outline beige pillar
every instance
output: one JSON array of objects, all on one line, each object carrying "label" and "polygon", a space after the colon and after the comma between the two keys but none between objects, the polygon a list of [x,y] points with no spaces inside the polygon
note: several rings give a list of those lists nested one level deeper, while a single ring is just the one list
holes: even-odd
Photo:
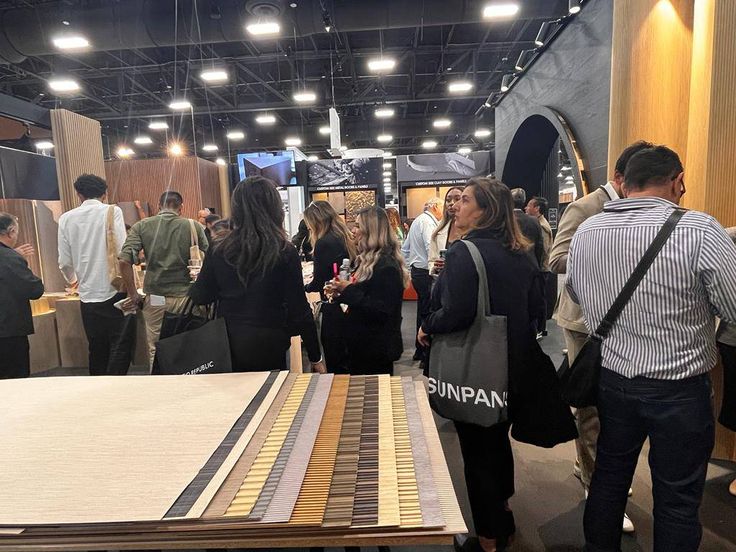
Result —
[{"label": "beige pillar", "polygon": [[219,185],[221,209],[222,218],[230,218],[231,214],[231,197],[229,173],[229,166],[218,166],[219,172]]}]

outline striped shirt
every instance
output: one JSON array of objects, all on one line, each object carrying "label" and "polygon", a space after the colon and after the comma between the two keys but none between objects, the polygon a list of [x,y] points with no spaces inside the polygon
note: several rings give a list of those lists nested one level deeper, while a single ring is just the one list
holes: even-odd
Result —
[{"label": "striped shirt", "polygon": [[[640,376],[658,379],[685,379],[708,371],[716,364],[715,315],[729,322],[736,322],[736,247],[717,221],[704,213],[689,210],[682,218],[602,344],[602,366],[628,378]],[[595,330],[674,208],[674,204],[663,199],[650,197],[609,201],[602,212],[586,220],[574,235],[569,252],[566,286],[573,300],[580,303],[589,332]]]}]

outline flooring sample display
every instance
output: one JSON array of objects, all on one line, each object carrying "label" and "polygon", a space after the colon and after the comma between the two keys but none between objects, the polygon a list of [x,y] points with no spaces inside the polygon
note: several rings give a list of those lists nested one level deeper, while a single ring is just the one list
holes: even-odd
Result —
[{"label": "flooring sample display", "polygon": [[401,520],[399,498],[399,488],[396,455],[396,444],[394,432],[394,413],[392,397],[392,378],[378,378],[379,392],[379,453],[378,510],[378,525],[385,526],[399,526]]},{"label": "flooring sample display", "polygon": [[[266,380],[267,373],[221,374],[204,377],[180,376],[77,377],[73,378],[32,378],[28,380],[5,380],[1,381],[0,434],[0,485],[4,496],[14,500],[0,500],[0,525],[24,526],[38,524],[93,523],[152,520],[160,520],[219,444]],[[39,508],[39,489],[43,489],[43,508]]]},{"label": "flooring sample display", "polygon": [[401,525],[407,527],[416,527],[422,525],[421,509],[420,504],[408,425],[407,414],[405,407],[403,391],[400,378],[392,378],[391,383],[392,399],[394,422],[394,433],[396,452],[396,459],[398,478]]},{"label": "flooring sample display", "polygon": [[378,418],[379,389],[378,376],[366,376],[363,406],[363,417],[360,441],[352,520],[351,526],[377,525],[378,521],[378,477],[379,467],[378,434],[379,423]]}]

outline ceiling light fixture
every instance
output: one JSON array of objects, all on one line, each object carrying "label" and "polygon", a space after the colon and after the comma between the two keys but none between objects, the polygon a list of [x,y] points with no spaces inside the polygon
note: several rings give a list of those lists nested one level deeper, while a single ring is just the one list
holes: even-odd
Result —
[{"label": "ceiling light fixture", "polygon": [[393,136],[389,134],[382,134],[377,136],[377,141],[381,143],[389,143],[393,140]]},{"label": "ceiling light fixture", "polygon": [[385,107],[383,108],[379,108],[374,111],[375,116],[378,118],[389,118],[394,116],[395,112],[395,110],[391,108],[387,108]]},{"label": "ceiling light fixture", "polygon": [[150,145],[154,142],[153,141],[150,136],[144,135],[139,135],[134,139],[134,143],[137,145]]},{"label": "ceiling light fixture", "polygon": [[389,171],[384,171],[383,174],[384,177],[389,177],[393,174]]},{"label": "ceiling light fixture", "polygon": [[77,81],[70,78],[55,78],[48,81],[49,88],[53,91],[58,93],[73,92],[77,91],[81,88]]},{"label": "ceiling light fixture", "polygon": [[184,154],[184,150],[182,146],[178,143],[175,143],[171,144],[168,150],[170,155],[175,156],[180,156]]},{"label": "ceiling light fixture", "polygon": [[515,70],[518,71],[523,71],[527,61],[527,57],[530,51],[531,50],[522,50],[516,62],[515,66]]},{"label": "ceiling light fixture", "polygon": [[451,127],[452,121],[449,119],[443,118],[441,119],[436,119],[433,123],[433,127],[442,129]]},{"label": "ceiling light fixture", "polygon": [[550,26],[550,22],[544,21],[541,25],[539,31],[535,40],[535,45],[539,47],[544,46],[546,40],[549,33]]},{"label": "ceiling light fixture", "polygon": [[254,36],[265,36],[278,34],[280,31],[280,24],[275,21],[263,21],[261,22],[248,24],[246,27],[248,33]]},{"label": "ceiling light fixture", "polygon": [[226,166],[227,164],[227,162],[222,158],[217,158],[215,162],[218,165],[222,166]]},{"label": "ceiling light fixture", "polygon": [[472,151],[473,150],[469,147],[465,146],[464,147],[460,147],[457,152],[463,155],[467,155],[471,153]]},{"label": "ceiling light fixture", "polygon": [[483,138],[488,137],[491,135],[491,131],[488,129],[480,128],[482,129],[477,129],[473,135],[477,138]]},{"label": "ceiling light fixture", "polygon": [[302,91],[294,93],[293,98],[295,102],[300,103],[310,103],[316,101],[316,93],[309,91]]},{"label": "ceiling light fixture", "polygon": [[202,146],[202,150],[206,152],[213,152],[218,150],[218,146],[217,145],[212,143],[207,143],[209,144],[205,144]]},{"label": "ceiling light fixture", "polygon": [[502,92],[507,92],[509,89],[511,84],[511,80],[513,76],[514,75],[507,74],[503,76],[501,85],[500,90]]},{"label": "ceiling light fixture", "polygon": [[302,141],[300,138],[296,137],[289,137],[285,139],[285,145],[288,146],[296,147],[301,145]]},{"label": "ceiling light fixture", "polygon": [[389,151],[384,151],[382,155],[385,158],[391,158],[393,157],[393,153]]},{"label": "ceiling light fixture", "polygon": [[497,19],[515,16],[519,11],[519,5],[515,3],[495,3],[485,6],[483,12],[483,19]]},{"label": "ceiling light fixture", "polygon": [[153,121],[147,126],[151,130],[165,130],[169,128],[169,126],[167,122],[163,121]]},{"label": "ceiling light fixture", "polygon": [[192,104],[187,100],[182,99],[178,100],[174,100],[169,104],[169,108],[176,111],[182,111],[187,110],[192,108]]},{"label": "ceiling light fixture", "polygon": [[52,42],[55,47],[60,50],[75,50],[77,51],[86,49],[90,47],[90,43],[88,39],[80,35],[64,35],[53,38]]},{"label": "ceiling light fixture", "polygon": [[422,142],[421,147],[424,149],[433,149],[437,147],[438,143],[434,140],[424,140],[426,141]]},{"label": "ceiling light fixture", "polygon": [[393,69],[396,65],[396,61],[392,58],[376,58],[368,61],[368,70],[375,72],[380,72],[389,71]]},{"label": "ceiling light fixture", "polygon": [[383,168],[386,169],[390,169],[392,168],[392,164],[388,162],[384,163],[383,164]]},{"label": "ceiling light fixture", "polygon": [[125,158],[132,156],[136,152],[130,148],[126,146],[122,146],[118,148],[117,152],[116,152],[118,157]]},{"label": "ceiling light fixture", "polygon": [[262,115],[258,115],[255,119],[255,120],[258,124],[265,125],[274,124],[276,121],[276,117],[270,114],[264,114]]},{"label": "ceiling light fixture", "polygon": [[227,132],[226,137],[229,140],[233,141],[242,140],[245,138],[245,134],[241,131],[237,130],[232,130]]},{"label": "ceiling light fixture", "polygon": [[200,78],[204,81],[210,83],[218,83],[225,82],[229,80],[228,72],[224,69],[209,69],[207,70],[203,70],[200,74]]},{"label": "ceiling light fixture", "polygon": [[472,82],[466,81],[457,81],[449,84],[448,87],[448,91],[451,93],[461,93],[470,91],[474,86]]},{"label": "ceiling light fixture", "polygon": [[581,11],[580,0],[568,0],[569,13],[572,14],[576,14],[580,12]]},{"label": "ceiling light fixture", "polygon": [[319,128],[319,133],[322,135],[328,135],[331,133],[331,129],[330,126],[323,126]]},{"label": "ceiling light fixture", "polygon": [[35,143],[35,147],[40,150],[49,150],[54,148],[54,144],[50,141],[39,141]]}]

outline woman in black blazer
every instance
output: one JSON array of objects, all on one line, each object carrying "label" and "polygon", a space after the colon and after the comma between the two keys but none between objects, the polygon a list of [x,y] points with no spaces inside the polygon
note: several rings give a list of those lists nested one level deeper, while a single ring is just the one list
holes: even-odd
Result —
[{"label": "woman in black blazer", "polygon": [[286,353],[290,345],[290,335],[301,335],[314,371],[324,372],[314,318],[305,296],[300,259],[283,228],[284,212],[276,186],[272,181],[262,177],[251,177],[239,183],[232,195],[232,232],[212,249],[205,258],[201,271],[189,294],[196,305],[218,302],[218,315],[226,320],[234,371],[282,370],[286,368]]},{"label": "woman in black blazer", "polygon": [[351,262],[355,257],[355,247],[346,225],[328,201],[314,201],[306,208],[303,214],[304,220],[309,230],[309,240],[314,244],[313,255],[314,265],[313,280],[304,287],[306,292],[320,292],[323,302],[321,309],[321,330],[320,335],[327,369],[334,373],[347,373],[347,352],[344,334],[344,315],[338,304],[325,302],[324,285],[337,275],[344,258]]},{"label": "woman in black blazer", "polygon": [[354,234],[358,253],[355,263],[355,269],[349,281],[332,280],[325,291],[336,302],[347,306],[344,318],[349,374],[366,374],[393,373],[393,361],[397,361],[403,351],[401,331],[403,293],[409,279],[396,235],[392,230],[385,210],[379,207],[371,207],[358,212]]},{"label": "woman in black blazer", "polygon": [[[542,296],[539,284],[539,269],[530,251],[532,243],[521,233],[514,215],[510,192],[506,186],[495,179],[477,178],[470,180],[455,208],[455,223],[464,233],[464,239],[478,246],[486,266],[493,314],[505,315],[507,319],[510,390],[513,391],[515,367],[524,365],[527,353],[535,343],[535,319]],[[466,540],[465,549],[503,550],[515,531],[514,518],[507,501],[514,494],[514,473],[513,458],[509,437],[509,421],[486,428],[472,424],[455,422],[465,465],[465,477],[474,523],[479,540]],[[432,294],[432,312],[420,328],[418,339],[426,344],[430,343],[428,336],[454,332],[470,327],[476,314],[478,289],[478,276],[468,249],[461,241],[455,241],[448,250],[445,264]],[[514,408],[510,397],[509,408]]]}]

